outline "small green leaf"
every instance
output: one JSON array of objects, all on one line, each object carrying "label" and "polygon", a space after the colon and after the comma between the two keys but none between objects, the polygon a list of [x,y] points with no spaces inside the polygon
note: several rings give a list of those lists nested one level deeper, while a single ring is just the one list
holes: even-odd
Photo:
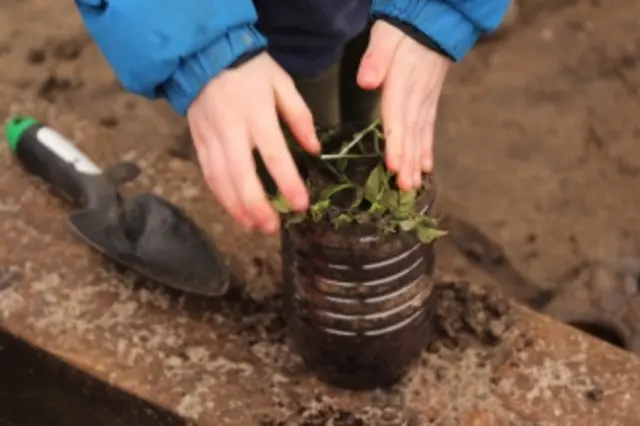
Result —
[{"label": "small green leaf", "polygon": [[380,203],[374,202],[369,209],[368,212],[373,215],[382,215],[387,209],[382,205]]},{"label": "small green leaf", "polygon": [[[339,171],[344,173],[347,167],[348,163],[348,158],[340,158],[339,160],[338,158],[336,165]],[[344,142],[341,147],[340,151],[338,152],[341,154],[345,154],[349,144],[348,142]]]},{"label": "small green leaf", "polygon": [[346,214],[343,213],[335,217],[332,221],[332,223],[336,229],[340,228],[342,226],[352,223],[354,219]]},{"label": "small green leaf", "polygon": [[398,203],[399,195],[398,191],[392,190],[388,190],[383,193],[382,197],[379,202],[388,210],[395,210]]},{"label": "small green leaf", "polygon": [[271,203],[273,207],[278,213],[282,214],[286,214],[291,212],[292,210],[288,204],[287,200],[281,195],[283,194],[279,194],[277,195],[271,199]]},{"label": "small green leaf", "polygon": [[324,213],[328,208],[330,205],[330,200],[323,200],[318,202],[313,205],[313,209],[320,211]]},{"label": "small green leaf", "polygon": [[438,220],[429,216],[421,215],[419,217],[419,222],[420,226],[424,226],[432,228],[437,228],[439,224]]},{"label": "small green leaf", "polygon": [[398,196],[397,209],[398,212],[404,214],[408,214],[413,212],[415,208],[415,204],[416,200],[417,192],[415,189],[410,191],[400,191]]},{"label": "small green leaf", "polygon": [[418,237],[422,243],[427,244],[431,243],[437,239],[447,234],[447,232],[443,230],[438,229],[427,226],[419,226],[417,229],[417,233]]},{"label": "small green leaf", "polygon": [[348,163],[348,158],[341,158],[337,160],[336,165],[337,169],[342,173],[343,173],[346,171]]},{"label": "small green leaf", "polygon": [[329,208],[330,204],[330,200],[321,200],[310,207],[310,211],[312,220],[315,222],[319,221],[323,216],[327,209]]},{"label": "small green leaf", "polygon": [[364,198],[364,191],[362,188],[355,186],[354,189],[355,194],[354,199],[350,207],[352,209],[359,207],[362,202]]},{"label": "small green leaf", "polygon": [[322,192],[320,196],[320,200],[326,201],[331,199],[331,197],[340,192],[344,190],[356,188],[355,184],[348,182],[345,183],[342,183],[328,188]]},{"label": "small green leaf", "polygon": [[288,216],[287,217],[285,222],[287,227],[291,225],[297,224],[302,222],[308,217],[303,213],[295,213]]},{"label": "small green leaf", "polygon": [[364,190],[364,194],[367,199],[371,202],[377,202],[381,197],[388,183],[386,172],[383,164],[380,164],[373,169],[367,179]]},{"label": "small green leaf", "polygon": [[410,231],[414,229],[418,226],[418,222],[414,219],[407,219],[400,222],[399,221],[399,226],[401,230],[406,232]]},{"label": "small green leaf", "polygon": [[383,226],[382,231],[385,234],[394,233],[398,230],[397,229],[394,223],[386,222],[382,224],[384,225]]},{"label": "small green leaf", "polygon": [[362,188],[359,187],[353,183],[349,182],[345,182],[332,187],[326,189],[320,196],[320,201],[329,201],[330,203],[331,198],[339,192],[346,190],[352,190],[354,193],[354,198],[351,204],[350,208],[355,208],[359,206],[362,202],[364,196]]}]

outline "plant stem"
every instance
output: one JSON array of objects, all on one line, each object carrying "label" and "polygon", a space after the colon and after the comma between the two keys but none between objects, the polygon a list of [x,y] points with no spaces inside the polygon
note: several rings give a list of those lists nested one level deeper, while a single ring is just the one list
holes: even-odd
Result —
[{"label": "plant stem", "polygon": [[352,148],[362,140],[362,138],[375,129],[379,123],[379,120],[376,120],[366,128],[358,133],[355,134],[351,142],[342,149],[339,154],[343,155],[348,153]]},{"label": "plant stem", "polygon": [[342,174],[335,168],[330,164],[328,163],[324,163],[324,165],[338,180],[342,180],[344,179],[344,175]]},{"label": "plant stem", "polygon": [[337,153],[339,154],[325,154],[320,156],[320,160],[332,160],[349,159],[353,159],[376,158],[380,158],[380,155],[376,154],[343,154]]},{"label": "plant stem", "polygon": [[359,132],[354,135],[353,139],[336,154],[325,154],[320,156],[320,159],[325,160],[348,159],[375,158],[379,156],[375,155],[364,154],[360,155],[348,155],[349,152],[369,133],[375,130],[379,123],[379,120],[376,120],[366,128]]},{"label": "plant stem", "polygon": [[383,153],[380,146],[380,137],[379,132],[375,132],[374,135],[374,149],[377,154],[381,156],[383,156]]}]

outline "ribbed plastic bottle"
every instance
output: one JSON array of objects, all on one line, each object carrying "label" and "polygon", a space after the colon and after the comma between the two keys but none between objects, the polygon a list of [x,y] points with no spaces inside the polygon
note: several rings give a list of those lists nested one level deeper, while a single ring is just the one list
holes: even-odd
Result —
[{"label": "ribbed plastic bottle", "polygon": [[[421,243],[412,231],[381,235],[372,226],[352,225],[336,230],[329,223],[292,225],[283,232],[283,264],[285,308],[287,320],[293,342],[307,365],[324,380],[335,386],[353,389],[363,389],[388,386],[400,380],[430,339],[435,308],[433,273],[435,256],[433,245]],[[431,179],[417,200],[417,208],[426,213],[431,213],[435,196]]]}]

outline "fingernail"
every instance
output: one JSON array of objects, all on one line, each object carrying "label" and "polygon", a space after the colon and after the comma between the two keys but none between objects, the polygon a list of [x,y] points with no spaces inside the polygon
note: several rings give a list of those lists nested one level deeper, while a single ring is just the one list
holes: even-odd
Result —
[{"label": "fingernail", "polygon": [[320,152],[321,150],[321,143],[316,133],[314,132],[308,136],[308,139],[311,143],[312,153],[316,154]]},{"label": "fingernail", "polygon": [[375,71],[371,70],[365,70],[363,77],[363,82],[366,84],[374,84],[376,79]]},{"label": "fingernail", "polygon": [[279,223],[276,219],[276,221],[271,221],[264,227],[264,231],[268,234],[273,234],[277,232],[279,227]]},{"label": "fingernail", "polygon": [[373,85],[377,83],[377,71],[373,66],[369,65],[364,65],[360,71],[360,79],[359,79],[361,83],[368,86]]},{"label": "fingernail", "polygon": [[398,172],[398,169],[397,165],[398,163],[397,156],[391,155],[392,154],[387,154],[386,159],[386,164],[388,169],[393,172]]},{"label": "fingernail", "polygon": [[299,211],[303,211],[307,209],[308,205],[308,199],[306,195],[299,195],[294,198],[292,202],[292,206],[295,210]]},{"label": "fingernail", "polygon": [[424,159],[422,163],[422,168],[424,173],[430,173],[432,170],[432,165],[433,167],[432,160],[430,159]]}]

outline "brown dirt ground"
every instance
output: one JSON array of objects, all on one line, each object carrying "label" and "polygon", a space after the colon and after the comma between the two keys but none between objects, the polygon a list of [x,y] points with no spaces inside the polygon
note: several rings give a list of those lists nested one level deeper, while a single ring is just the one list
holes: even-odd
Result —
[{"label": "brown dirt ground", "polygon": [[[595,259],[637,255],[640,232],[640,220],[634,209],[640,207],[640,191],[635,190],[640,173],[640,123],[640,3],[634,0],[522,0],[522,21],[513,35],[484,45],[454,70],[445,91],[438,126],[438,173],[441,210],[449,216],[453,236],[440,246],[440,268],[485,284],[496,284],[515,297],[530,299],[531,288],[550,289],[555,288],[574,267]],[[168,148],[180,141],[186,125],[162,103],[152,103],[124,92],[94,45],[87,36],[72,3],[37,0],[4,0],[0,6],[0,80],[54,103],[67,106],[121,138],[132,140],[153,140]],[[480,229],[496,243],[491,246],[476,234]],[[480,273],[470,266],[474,262],[482,267]]]}]

